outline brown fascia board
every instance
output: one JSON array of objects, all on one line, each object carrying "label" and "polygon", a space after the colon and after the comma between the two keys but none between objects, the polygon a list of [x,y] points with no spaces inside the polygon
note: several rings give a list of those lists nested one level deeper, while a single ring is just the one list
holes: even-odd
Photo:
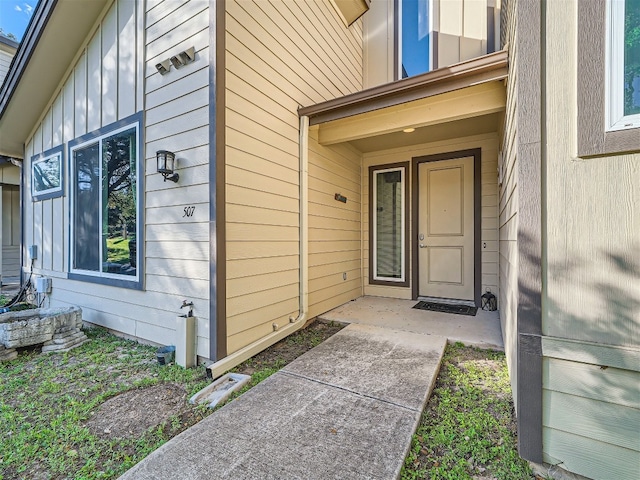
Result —
[{"label": "brown fascia board", "polygon": [[507,77],[508,71],[508,55],[506,50],[497,52],[412,77],[385,84],[331,100],[313,105],[299,108],[297,113],[301,116],[308,116],[310,125],[315,125],[424,98],[491,81],[501,80]]},{"label": "brown fascia board", "polygon": [[56,5],[58,0],[40,0],[33,13],[27,29],[24,34],[22,42],[17,46],[17,50],[10,66],[9,71],[3,83],[0,87],[0,120],[3,116],[7,106],[41,37],[43,31]]}]

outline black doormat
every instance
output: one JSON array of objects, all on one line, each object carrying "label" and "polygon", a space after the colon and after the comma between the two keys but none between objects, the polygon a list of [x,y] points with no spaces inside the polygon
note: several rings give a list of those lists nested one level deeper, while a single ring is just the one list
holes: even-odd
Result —
[{"label": "black doormat", "polygon": [[427,310],[445,313],[457,314],[462,315],[475,316],[477,312],[477,307],[473,306],[454,304],[435,303],[435,302],[420,301],[415,306],[414,304],[413,308],[418,309]]}]

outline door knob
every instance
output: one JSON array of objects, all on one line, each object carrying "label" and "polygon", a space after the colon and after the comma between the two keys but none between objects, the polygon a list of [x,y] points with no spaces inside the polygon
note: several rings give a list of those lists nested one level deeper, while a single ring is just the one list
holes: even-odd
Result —
[{"label": "door knob", "polygon": [[421,243],[419,245],[420,248],[425,248],[425,245]]}]

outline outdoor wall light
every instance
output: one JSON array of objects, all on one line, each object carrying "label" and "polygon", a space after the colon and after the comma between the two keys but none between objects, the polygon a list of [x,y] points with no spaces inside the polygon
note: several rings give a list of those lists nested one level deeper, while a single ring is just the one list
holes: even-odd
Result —
[{"label": "outdoor wall light", "polygon": [[165,183],[167,179],[176,183],[178,182],[179,177],[179,173],[174,173],[175,165],[175,154],[172,152],[164,150],[156,151],[157,163],[157,172],[163,175]]}]

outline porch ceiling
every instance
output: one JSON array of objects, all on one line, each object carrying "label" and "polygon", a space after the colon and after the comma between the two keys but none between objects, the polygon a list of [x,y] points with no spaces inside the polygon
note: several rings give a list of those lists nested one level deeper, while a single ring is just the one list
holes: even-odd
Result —
[{"label": "porch ceiling", "polygon": [[[349,142],[363,152],[371,151],[483,133],[498,132],[500,117],[505,108],[506,102],[505,85],[500,81],[493,81],[409,102],[319,124],[318,136],[320,144],[327,145]],[[407,133],[402,131],[407,128],[414,128],[415,132]]]},{"label": "porch ceiling", "polygon": [[354,140],[349,143],[361,152],[365,153],[441,141],[470,136],[497,132],[501,124],[502,113],[495,113],[486,115],[416,128],[414,132],[408,133],[400,131]]}]

